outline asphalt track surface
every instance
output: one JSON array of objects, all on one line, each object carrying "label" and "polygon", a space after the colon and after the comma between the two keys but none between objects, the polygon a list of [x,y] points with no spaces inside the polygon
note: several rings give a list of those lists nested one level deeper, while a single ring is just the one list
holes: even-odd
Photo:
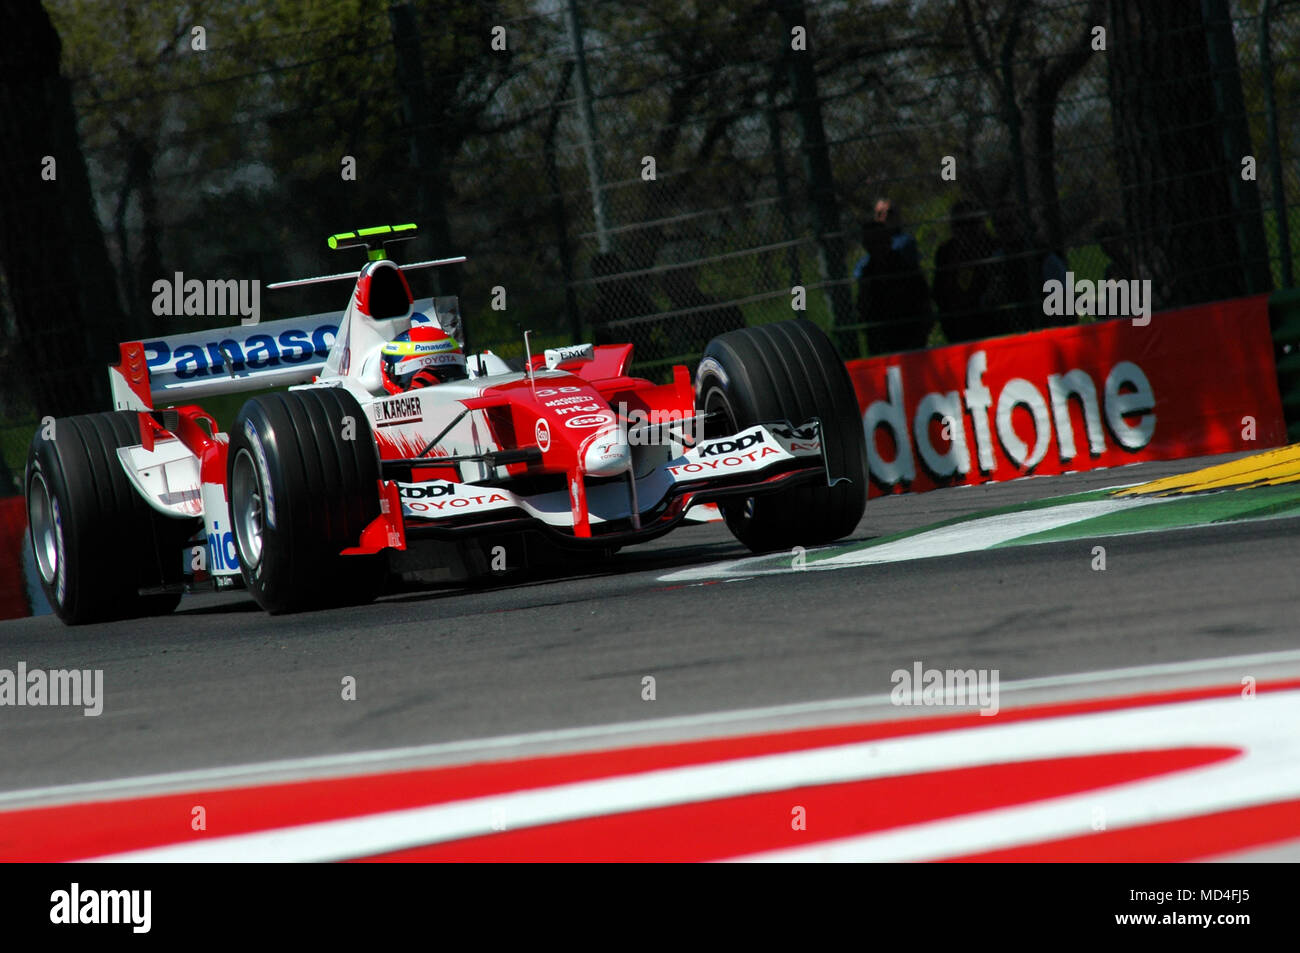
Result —
[{"label": "asphalt track surface", "polygon": [[[677,587],[659,580],[668,572],[748,555],[719,523],[685,528],[652,544],[620,553],[593,572],[539,576],[494,587],[447,587],[391,595],[368,607],[268,617],[243,593],[187,597],[173,617],[69,629],[50,616],[0,623],[0,667],[104,669],[103,715],[85,718],[79,708],[0,708],[0,791],[564,729],[613,725],[766,706],[888,694],[891,671],[913,667],[997,669],[1003,682],[1300,648],[1300,519],[1281,519],[988,551],[881,565]],[[1219,461],[1202,458],[872,500],[854,538],[867,539],[1006,504],[1143,481]],[[1094,545],[1107,547],[1107,571],[1092,570]],[[356,701],[341,699],[344,676],[356,678]],[[655,700],[642,700],[644,676],[655,677]]]}]

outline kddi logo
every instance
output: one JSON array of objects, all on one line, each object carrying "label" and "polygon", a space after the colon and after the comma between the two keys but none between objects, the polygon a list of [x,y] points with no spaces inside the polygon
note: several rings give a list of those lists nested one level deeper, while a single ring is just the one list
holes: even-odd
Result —
[{"label": "kddi logo", "polygon": [[441,484],[409,485],[404,484],[400,486],[400,494],[402,498],[415,500],[426,499],[432,499],[455,495],[455,485],[450,483]]},{"label": "kddi logo", "polygon": [[737,438],[714,441],[700,447],[697,455],[701,458],[737,453],[748,449],[763,442],[764,438],[761,432],[757,431]]}]

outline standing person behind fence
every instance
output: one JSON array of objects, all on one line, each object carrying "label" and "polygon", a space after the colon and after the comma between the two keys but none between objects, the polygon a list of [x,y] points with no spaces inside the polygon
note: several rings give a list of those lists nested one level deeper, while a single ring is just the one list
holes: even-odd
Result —
[{"label": "standing person behind fence", "polygon": [[933,322],[928,285],[919,267],[919,256],[914,239],[902,231],[897,209],[882,199],[877,205],[875,220],[864,224],[862,234],[864,254],[855,267],[854,277],[858,290],[857,307],[860,321],[876,325],[866,331],[869,353],[873,355],[925,348]]},{"label": "standing person behind fence", "polygon": [[1054,325],[1073,323],[1074,317],[1050,318],[1045,314],[1043,285],[1047,280],[1065,281],[1067,266],[1063,255],[1053,250],[1043,250],[1043,242],[1035,237],[1027,238],[1018,206],[1004,205],[994,211],[992,218],[996,248],[996,271],[986,300],[994,325],[991,331],[997,334],[1022,333]]},{"label": "standing person behind fence", "polygon": [[918,245],[914,237],[903,230],[902,223],[901,206],[887,198],[879,198],[874,207],[874,220],[886,226],[889,232],[891,250],[897,254],[904,263],[920,269],[920,257]]},{"label": "standing person behind fence", "polygon": [[984,214],[972,202],[960,200],[954,204],[950,213],[951,238],[939,246],[935,256],[934,298],[938,307],[940,324],[949,342],[976,340],[998,334],[998,322],[989,309],[990,286],[997,272],[996,251],[993,239],[986,230]]}]

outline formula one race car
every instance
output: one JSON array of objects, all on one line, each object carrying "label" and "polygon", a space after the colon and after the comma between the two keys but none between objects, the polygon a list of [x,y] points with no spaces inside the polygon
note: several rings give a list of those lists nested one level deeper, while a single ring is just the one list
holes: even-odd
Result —
[{"label": "formula one race car", "polygon": [[[244,587],[272,614],[371,600],[390,574],[436,570],[467,544],[542,537],[551,548],[602,553],[659,536],[687,520],[723,516],[734,535],[754,552],[826,543],[854,531],[868,495],[865,436],[847,370],[827,337],[807,319],[729,331],[708,343],[694,377],[680,365],[666,385],[630,376],[631,344],[550,348],[514,368],[489,351],[468,353],[456,298],[413,300],[405,272],[465,259],[395,265],[385,246],[414,234],[415,226],[379,227],[331,237],[330,248],[366,248],[370,260],[357,272],[268,285],[268,289],[355,278],[352,300],[341,312],[124,343],[110,374],[116,411],[58,419],[33,436],[25,476],[30,532],[44,592],[60,617],[71,624],[170,612],[187,589]],[[227,435],[194,399],[241,391],[259,391],[244,404]],[[506,545],[489,550],[515,563]]]}]

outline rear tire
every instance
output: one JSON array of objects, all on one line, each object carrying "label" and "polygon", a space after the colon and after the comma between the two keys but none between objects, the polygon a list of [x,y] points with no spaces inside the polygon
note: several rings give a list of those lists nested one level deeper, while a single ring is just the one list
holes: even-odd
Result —
[{"label": "rear tire", "polygon": [[183,585],[183,547],[199,526],[196,520],[170,518],[152,509],[132,486],[116,455],[117,448],[140,443],[137,413],[112,412],[62,418],[52,422],[53,434],[47,439],[45,425],[34,435],[29,448],[25,477],[28,524],[42,590],[54,611],[65,623],[76,625],[171,613],[180,601],[181,591],[141,596],[140,589]]},{"label": "rear tire", "polygon": [[728,526],[737,539],[756,553],[826,543],[852,533],[863,515],[867,496],[866,441],[857,399],[844,363],[825,334],[813,323],[798,319],[732,331],[714,338],[706,347],[696,375],[696,402],[698,410],[717,413],[705,423],[705,437],[730,435],[759,422],[787,419],[794,427],[819,417],[830,474],[849,478],[832,487],[821,484],[795,487],[776,493],[719,504]]},{"label": "rear tire", "polygon": [[231,521],[245,585],[261,607],[274,614],[368,602],[378,594],[386,578],[385,556],[340,556],[340,550],[357,545],[362,532],[379,514],[379,458],[366,416],[356,398],[343,388],[331,387],[265,395],[247,401],[231,429],[227,483]]}]

